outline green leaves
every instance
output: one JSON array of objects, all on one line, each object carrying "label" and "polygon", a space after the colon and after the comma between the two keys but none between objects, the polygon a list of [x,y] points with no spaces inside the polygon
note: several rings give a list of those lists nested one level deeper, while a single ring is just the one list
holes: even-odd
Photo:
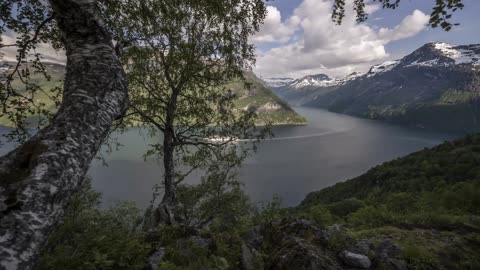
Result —
[{"label": "green leaves", "polygon": [[[443,29],[447,31],[451,30],[453,26],[459,25],[456,23],[451,23],[450,21],[453,12],[464,8],[463,0],[436,0],[430,16],[429,25],[434,28],[439,26]],[[338,24],[341,24],[345,14],[345,0],[335,0],[333,5],[332,20]],[[364,22],[368,19],[368,15],[365,11],[365,0],[355,0],[353,8],[356,13],[358,23]],[[381,3],[383,8],[388,9],[394,9],[398,7],[400,3],[400,0],[375,0],[373,1]]]},{"label": "green leaves", "polygon": [[64,221],[50,238],[49,243],[41,259],[40,269],[47,269],[51,270],[60,269],[98,270],[143,269],[150,247],[144,240],[144,236],[139,230],[139,226],[142,219],[140,210],[130,203],[125,202],[108,209],[99,209],[99,203],[100,195],[92,190],[88,181],[82,191],[75,196],[66,212]]},{"label": "green leaves", "polygon": [[238,139],[251,139],[253,143],[265,135],[265,129],[255,127],[256,114],[248,111],[236,109],[234,102],[237,98],[227,84],[234,80],[245,84],[244,71],[252,66],[255,58],[253,45],[247,39],[257,30],[265,15],[265,4],[260,0],[236,1],[200,0],[162,1],[156,0],[140,1],[127,0],[119,2],[100,1],[106,21],[114,30],[115,40],[127,46],[123,49],[122,59],[126,68],[130,84],[130,110],[127,118],[123,119],[124,127],[131,125],[142,126],[148,129],[151,135],[168,134],[161,142],[152,145],[145,155],[170,159],[172,155],[165,150],[173,148],[175,165],[183,165],[184,171],[175,168],[176,183],[180,183],[191,171],[198,168],[208,170],[217,163],[232,157],[230,165],[236,168],[252,149],[252,143],[248,142],[238,144],[234,142]]},{"label": "green leaves", "polygon": [[[17,48],[16,62],[1,61],[0,66],[6,68],[0,72],[0,116],[3,122],[7,121],[16,128],[10,135],[11,139],[22,141],[29,137],[28,128],[43,126],[52,115],[52,109],[46,103],[38,102],[45,95],[50,102],[57,104],[60,98],[60,87],[43,88],[38,84],[39,78],[48,81],[52,79],[49,75],[42,55],[36,52],[37,48],[43,44],[47,43],[57,50],[63,47],[57,27],[53,19],[52,11],[45,1],[33,0],[4,0],[0,9],[0,34],[10,36],[15,39],[16,42],[0,40],[0,48]],[[31,119],[34,115],[38,119]],[[0,53],[0,61],[3,57]]]}]

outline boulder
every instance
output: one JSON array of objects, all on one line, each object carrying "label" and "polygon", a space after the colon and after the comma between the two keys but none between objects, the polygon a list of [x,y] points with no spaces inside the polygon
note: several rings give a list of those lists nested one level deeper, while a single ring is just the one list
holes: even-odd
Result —
[{"label": "boulder", "polygon": [[262,226],[258,225],[254,227],[244,235],[243,239],[246,245],[247,245],[253,248],[257,249],[261,246],[264,239]]},{"label": "boulder", "polygon": [[345,250],[345,251],[341,252],[339,256],[345,265],[349,267],[361,269],[368,269],[370,268],[372,264],[370,260],[366,255],[354,253]]},{"label": "boulder", "polygon": [[241,248],[241,258],[240,269],[243,270],[251,270],[255,269],[255,263],[259,258],[261,255],[256,249],[251,247],[244,243],[242,243]]},{"label": "boulder", "polygon": [[363,239],[356,242],[356,243],[348,248],[347,251],[354,253],[361,254],[367,256],[369,256],[372,244],[370,240],[366,239]]},{"label": "boulder", "polygon": [[320,246],[312,244],[304,239],[297,237],[286,237],[276,248],[269,257],[265,269],[272,270],[323,270],[321,269],[330,270],[342,270],[341,264],[332,252]]},{"label": "boulder", "polygon": [[160,265],[160,264],[166,253],[165,248],[158,248],[149,256],[147,265],[145,269],[148,270],[157,270]]},{"label": "boulder", "polygon": [[407,264],[404,260],[400,259],[401,250],[400,246],[396,243],[390,238],[386,237],[380,242],[375,251],[376,256],[380,267],[385,270],[407,270]]},{"label": "boulder", "polygon": [[400,246],[396,243],[390,238],[386,237],[379,243],[376,249],[376,253],[378,258],[380,259],[391,258],[395,258],[399,256],[401,252]]}]

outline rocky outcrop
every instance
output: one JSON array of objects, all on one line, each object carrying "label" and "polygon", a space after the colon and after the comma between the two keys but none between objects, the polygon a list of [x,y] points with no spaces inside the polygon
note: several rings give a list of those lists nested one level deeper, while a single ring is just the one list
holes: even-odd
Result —
[{"label": "rocky outcrop", "polygon": [[338,269],[342,269],[342,265],[338,257],[325,245],[326,233],[315,226],[309,220],[296,220],[292,222],[285,221],[274,224],[267,224],[255,227],[244,236],[244,244],[242,247],[242,269],[249,270],[255,261],[259,259],[261,247],[265,243],[272,247],[265,256],[265,269],[278,270],[288,269],[289,270]]},{"label": "rocky outcrop", "polygon": [[281,104],[274,102],[267,102],[267,103],[260,107],[257,111],[260,112],[271,112],[281,110],[283,108]]},{"label": "rocky outcrop", "polygon": [[145,270],[157,270],[166,254],[165,248],[158,248],[149,256],[148,260],[147,265],[145,268]]},{"label": "rocky outcrop", "polygon": [[392,240],[394,239],[388,238],[384,238],[378,245],[376,249],[375,248],[376,259],[380,268],[387,270],[408,270],[407,265],[405,261],[400,258],[401,253],[401,249],[399,245]]},{"label": "rocky outcrop", "polygon": [[[241,270],[248,270],[258,269],[256,263],[262,261],[265,269],[274,270],[284,270],[345,269],[371,269],[394,270],[407,270],[407,263],[401,259],[401,247],[390,237],[378,236],[373,238],[356,240],[348,236],[344,228],[337,224],[321,229],[312,222],[304,219],[290,220],[256,226],[244,235],[241,250]],[[338,239],[342,239],[339,245]]]},{"label": "rocky outcrop", "polygon": [[345,251],[341,252],[339,256],[345,265],[353,268],[364,269],[368,269],[370,268],[372,264],[370,260],[366,255],[354,253],[345,250]]},{"label": "rocky outcrop", "polygon": [[315,245],[304,239],[297,237],[289,237],[284,239],[272,253],[270,256],[265,269],[272,270],[320,270],[318,269],[338,270],[342,269],[341,265],[334,253],[319,245]]}]

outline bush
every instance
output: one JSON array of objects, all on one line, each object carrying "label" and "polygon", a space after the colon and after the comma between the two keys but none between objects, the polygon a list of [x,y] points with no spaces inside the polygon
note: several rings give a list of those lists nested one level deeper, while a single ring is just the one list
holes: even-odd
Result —
[{"label": "bush", "polygon": [[418,270],[431,270],[438,269],[438,263],[434,257],[429,251],[415,243],[409,243],[403,248],[402,252],[402,256],[408,264],[409,269]]},{"label": "bush", "polygon": [[191,228],[200,229],[207,227],[212,230],[214,226],[220,231],[235,227],[243,222],[244,218],[252,214],[253,208],[248,198],[242,189],[241,184],[233,177],[221,170],[213,170],[203,177],[200,184],[196,185],[179,185],[177,189],[178,211],[182,216],[184,225]]},{"label": "bush", "polygon": [[365,206],[364,202],[355,198],[349,198],[329,205],[328,208],[332,214],[337,216],[340,217],[344,217],[351,213],[355,212]]},{"label": "bush", "polygon": [[334,219],[333,218],[330,212],[326,207],[322,206],[313,206],[308,209],[306,213],[306,218],[311,220],[315,222],[316,225],[323,227],[327,226],[332,224]]},{"label": "bush", "polygon": [[41,258],[40,269],[79,270],[103,270],[142,269],[145,265],[150,247],[144,240],[143,234],[138,231],[141,220],[140,210],[130,203],[121,203],[114,207],[104,210],[98,208],[100,194],[92,191],[90,183],[88,180],[82,189],[72,200],[65,213],[64,221],[53,234],[50,238],[48,245]]},{"label": "bush", "polygon": [[367,206],[349,215],[348,220],[351,224],[357,227],[367,228],[371,228],[380,227],[389,224],[394,223],[395,221],[393,214],[384,207],[379,207]]},{"label": "bush", "polygon": [[272,200],[267,203],[262,203],[260,210],[254,218],[255,222],[255,223],[259,224],[260,223],[271,223],[276,220],[280,219],[282,216],[283,209],[281,207],[281,199],[278,195],[274,195],[272,199]]}]

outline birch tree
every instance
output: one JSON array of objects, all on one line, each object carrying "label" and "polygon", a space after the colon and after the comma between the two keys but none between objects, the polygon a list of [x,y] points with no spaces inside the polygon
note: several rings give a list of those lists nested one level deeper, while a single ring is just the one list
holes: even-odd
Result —
[{"label": "birch tree", "polygon": [[[129,76],[131,101],[128,116],[123,122],[128,126],[137,125],[148,128],[151,136],[161,135],[161,140],[150,146],[147,156],[153,155],[162,159],[164,174],[161,183],[164,193],[162,201],[152,209],[151,227],[155,227],[159,222],[169,224],[177,222],[180,218],[174,213],[177,203],[176,188],[188,174],[197,169],[203,169],[207,171],[209,166],[228,157],[236,156],[236,161],[229,163],[237,167],[253,148],[253,143],[268,133],[268,128],[254,126],[257,116],[255,112],[236,108],[234,102],[238,98],[229,87],[229,82],[244,83],[248,90],[248,85],[244,77],[244,71],[249,70],[255,61],[254,46],[249,39],[258,29],[266,14],[265,4],[260,0],[238,1],[199,0],[163,1],[150,0],[146,1],[126,1],[122,12],[114,14],[111,19],[122,26],[118,33],[123,35],[123,40],[136,44],[125,51],[123,58]],[[136,21],[122,19],[136,16]],[[244,143],[235,143],[239,139],[243,139]]]},{"label": "birch tree", "polygon": [[[39,252],[62,215],[69,198],[77,191],[91,162],[115,119],[121,118],[127,107],[127,80],[122,67],[114,52],[111,36],[97,15],[95,3],[91,1],[71,0],[53,0],[49,1],[10,1],[2,2],[2,33],[7,28],[20,34],[18,62],[24,61],[26,52],[32,49],[32,45],[41,42],[55,42],[65,48],[67,59],[66,74],[63,89],[63,100],[51,123],[8,154],[0,158],[0,269],[31,269],[35,267]],[[6,105],[15,95],[15,90],[9,87],[8,82],[2,80],[1,97]],[[8,108],[2,108],[4,113],[8,113]],[[40,34],[44,29],[48,34]],[[27,22],[24,26],[21,21]]]}]

